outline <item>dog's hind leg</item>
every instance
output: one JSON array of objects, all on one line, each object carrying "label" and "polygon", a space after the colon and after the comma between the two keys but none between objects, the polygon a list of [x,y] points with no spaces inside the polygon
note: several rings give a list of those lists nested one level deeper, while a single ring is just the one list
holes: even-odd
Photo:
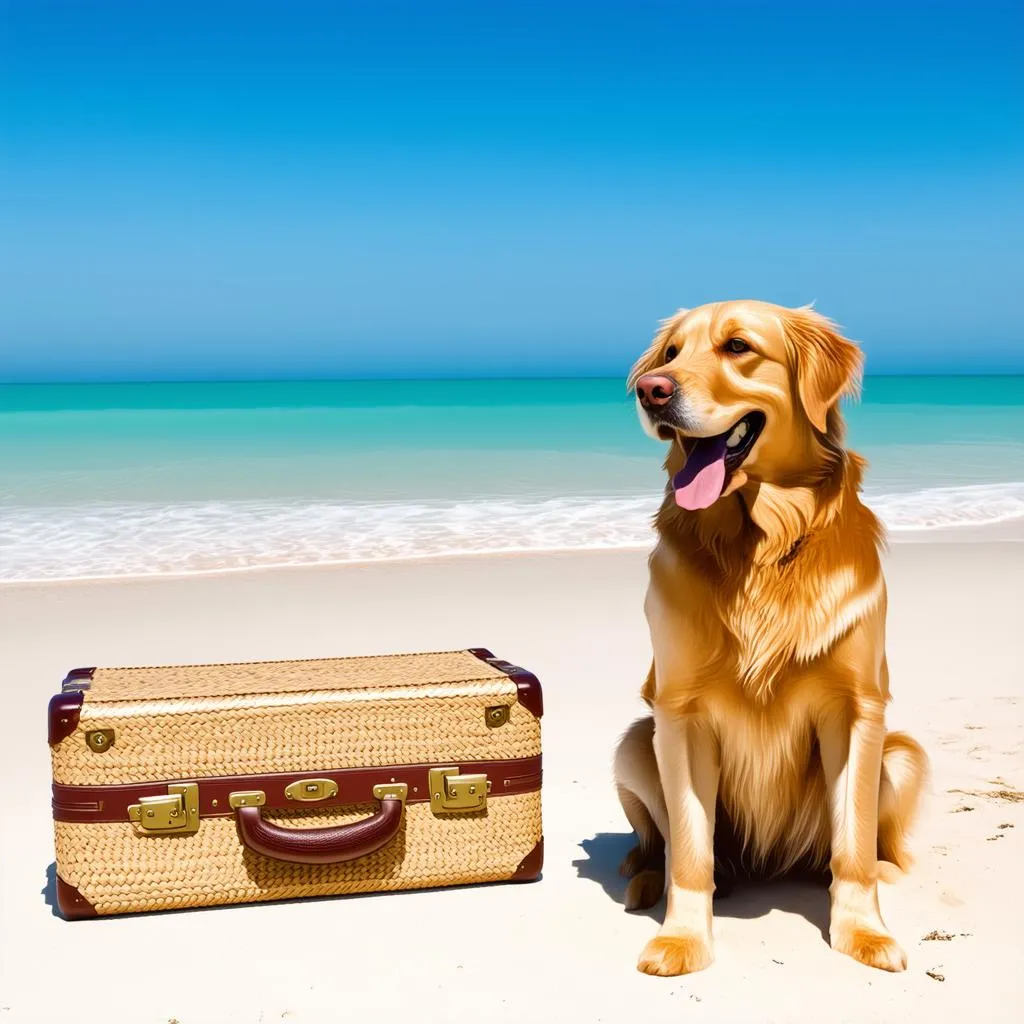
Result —
[{"label": "dog's hind leg", "polygon": [[615,753],[614,770],[617,792],[626,817],[638,837],[638,845],[627,854],[620,867],[620,872],[629,879],[625,900],[627,910],[645,909],[655,905],[663,895],[665,883],[665,851],[664,836],[667,831],[667,815],[653,747],[653,718],[647,717],[634,722],[622,738]]},{"label": "dog's hind leg", "polygon": [[884,743],[879,796],[878,823],[878,860],[890,862],[905,872],[912,866],[912,858],[907,848],[907,836],[917,815],[928,773],[928,759],[922,747],[908,735],[900,732],[887,733]]}]

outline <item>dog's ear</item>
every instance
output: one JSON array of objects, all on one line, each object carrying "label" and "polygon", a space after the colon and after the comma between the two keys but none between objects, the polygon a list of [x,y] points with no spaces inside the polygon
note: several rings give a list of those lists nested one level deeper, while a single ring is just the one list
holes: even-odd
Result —
[{"label": "dog's ear", "polygon": [[800,401],[810,422],[821,434],[826,432],[828,413],[842,397],[859,394],[864,357],[861,349],[853,342],[842,336],[834,323],[809,307],[785,310],[782,318],[787,342],[793,356]]},{"label": "dog's ear", "polygon": [[681,308],[671,316],[661,321],[658,329],[650,346],[632,367],[627,379],[627,390],[632,391],[638,378],[644,374],[663,365],[663,352],[665,345],[690,310]]}]

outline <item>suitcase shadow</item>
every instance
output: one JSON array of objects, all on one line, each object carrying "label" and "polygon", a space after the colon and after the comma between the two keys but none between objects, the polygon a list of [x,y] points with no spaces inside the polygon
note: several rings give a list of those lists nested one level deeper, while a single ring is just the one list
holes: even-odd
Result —
[{"label": "suitcase shadow", "polygon": [[[773,910],[797,914],[818,929],[827,944],[829,940],[829,902],[827,881],[818,879],[786,878],[772,881],[739,881],[729,893],[715,894],[714,911],[716,915],[745,919],[761,918]],[[599,833],[579,843],[586,857],[572,861],[579,877],[598,883],[613,901],[623,904],[627,881],[619,872],[619,864],[637,842],[633,833]],[[652,908],[636,912],[660,923],[664,914],[664,899]]]},{"label": "suitcase shadow", "polygon": [[55,862],[51,862],[47,867],[45,872],[46,880],[44,887],[41,891],[46,905],[50,907],[52,915],[59,918],[62,917],[57,906],[56,895],[56,866]]}]

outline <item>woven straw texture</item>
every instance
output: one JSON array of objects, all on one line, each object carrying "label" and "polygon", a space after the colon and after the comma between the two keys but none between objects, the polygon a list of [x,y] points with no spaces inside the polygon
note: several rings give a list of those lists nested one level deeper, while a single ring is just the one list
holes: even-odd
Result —
[{"label": "woven straw texture", "polygon": [[[77,730],[52,749],[53,781],[74,785],[100,785],[233,775],[323,771],[342,768],[505,759],[540,754],[540,722],[518,702],[515,682],[465,651],[441,654],[215,666],[98,670],[85,697]],[[113,729],[114,743],[101,753],[89,749],[84,734],[93,729]],[[495,704],[510,707],[509,723],[497,729],[488,728],[484,711]]]},{"label": "woven straw texture", "polygon": [[[82,824],[56,822],[55,829],[58,872],[104,915],[119,913],[499,881],[510,878],[541,837],[541,794],[537,792],[491,799],[484,813],[435,816],[427,803],[408,805],[398,835],[380,850],[352,862],[329,865],[301,865],[273,860],[247,850],[240,841],[233,818],[203,819],[197,832],[189,836],[139,836],[129,823]],[[265,812],[267,820],[286,827],[319,827],[349,823],[372,813],[376,804],[319,811]]]},{"label": "woven straw texture", "polygon": [[426,653],[310,660],[96,669],[86,696],[86,702],[208,697],[299,692],[317,690],[375,689],[383,687],[417,687],[450,682],[506,678],[502,672],[466,651],[447,651]]}]

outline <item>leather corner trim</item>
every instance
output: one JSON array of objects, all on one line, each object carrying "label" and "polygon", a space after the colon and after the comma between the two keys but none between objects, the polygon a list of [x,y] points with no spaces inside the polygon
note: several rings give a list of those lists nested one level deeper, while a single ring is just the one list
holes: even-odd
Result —
[{"label": "leather corner trim", "polygon": [[520,668],[513,667],[514,671],[509,672],[510,677],[516,682],[519,702],[539,720],[543,715],[543,697],[541,683],[534,674]]},{"label": "leather corner trim", "polygon": [[76,668],[69,671],[62,682],[62,690],[68,690],[76,689],[81,690],[89,689],[97,667],[86,667],[84,668]]},{"label": "leather corner trim", "polygon": [[512,877],[513,881],[523,882],[536,880],[541,874],[544,858],[544,839],[542,835],[534,848],[520,863]]},{"label": "leather corner trim", "polygon": [[48,742],[50,746],[54,746],[73,733],[77,728],[85,693],[81,690],[66,690],[53,696],[49,701],[48,714]]},{"label": "leather corner trim", "polygon": [[523,668],[498,658],[485,648],[472,648],[469,652],[510,677],[517,685],[518,701],[539,720],[543,715],[543,699],[542,686],[539,680],[534,674]]},{"label": "leather corner trim", "polygon": [[67,920],[74,920],[98,916],[95,907],[80,893],[78,889],[66,882],[58,873],[56,879],[56,902],[62,916]]}]

